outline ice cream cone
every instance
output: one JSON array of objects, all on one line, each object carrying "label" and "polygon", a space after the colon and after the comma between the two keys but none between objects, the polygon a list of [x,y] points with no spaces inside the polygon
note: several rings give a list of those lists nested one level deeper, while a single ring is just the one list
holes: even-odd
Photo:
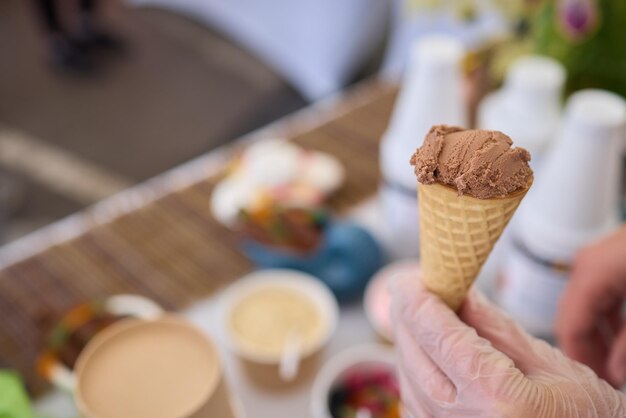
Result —
[{"label": "ice cream cone", "polygon": [[422,280],[427,288],[441,297],[447,305],[457,311],[496,242],[511,218],[530,186],[502,198],[480,199],[465,195],[460,195],[454,188],[438,183],[426,185],[418,182],[418,187],[420,218],[420,243],[422,274]]}]

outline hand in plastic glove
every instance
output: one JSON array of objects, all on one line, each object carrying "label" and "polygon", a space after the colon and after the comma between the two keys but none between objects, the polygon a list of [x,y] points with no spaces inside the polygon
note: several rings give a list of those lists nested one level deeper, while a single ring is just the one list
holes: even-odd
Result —
[{"label": "hand in plastic glove", "polygon": [[399,356],[399,371],[403,403],[412,417],[511,417],[554,418],[587,417],[602,418],[626,416],[626,397],[597,376],[590,368],[567,358],[558,350],[526,333],[512,320],[476,292],[470,294],[457,316],[438,298],[424,288],[418,277],[402,277],[392,286],[395,339]]},{"label": "hand in plastic glove", "polygon": [[626,296],[626,227],[606,239],[581,251],[574,260],[572,273],[560,303],[556,327],[560,345],[569,356],[590,366],[599,375],[617,386],[626,384],[626,327],[621,317],[621,309]]}]

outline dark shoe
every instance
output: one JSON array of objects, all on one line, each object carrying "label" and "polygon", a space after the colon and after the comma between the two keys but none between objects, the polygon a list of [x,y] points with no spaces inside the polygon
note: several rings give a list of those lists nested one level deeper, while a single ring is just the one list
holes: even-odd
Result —
[{"label": "dark shoe", "polygon": [[82,29],[75,39],[76,42],[86,49],[98,49],[118,53],[122,53],[126,51],[126,46],[123,40],[115,34],[93,24],[85,22],[82,26]]},{"label": "dark shoe", "polygon": [[52,38],[51,43],[51,47],[52,61],[55,67],[61,70],[82,74],[90,74],[94,72],[95,67],[92,61],[78,45],[67,37],[63,36]]}]

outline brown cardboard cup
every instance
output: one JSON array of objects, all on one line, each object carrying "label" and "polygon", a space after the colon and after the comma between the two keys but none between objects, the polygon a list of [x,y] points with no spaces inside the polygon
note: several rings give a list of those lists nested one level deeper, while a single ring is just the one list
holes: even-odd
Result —
[{"label": "brown cardboard cup", "polygon": [[184,320],[172,315],[164,315],[152,320],[129,318],[112,325],[97,335],[82,352],[77,362],[75,372],[76,379],[75,394],[77,405],[83,418],[135,418],[140,417],[163,418],[236,418],[224,379],[218,353],[213,343],[196,328]]},{"label": "brown cardboard cup", "polygon": [[242,368],[246,374],[247,378],[256,385],[269,390],[282,390],[288,387],[294,387],[299,386],[311,381],[315,375],[318,369],[323,350],[319,350],[301,359],[297,375],[291,380],[286,380],[281,377],[280,372],[280,367],[278,362],[263,362],[251,359],[241,356],[239,358]]}]

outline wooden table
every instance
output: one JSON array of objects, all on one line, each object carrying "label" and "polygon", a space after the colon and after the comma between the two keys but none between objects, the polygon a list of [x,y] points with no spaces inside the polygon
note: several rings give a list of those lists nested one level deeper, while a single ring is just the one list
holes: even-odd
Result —
[{"label": "wooden table", "polygon": [[50,326],[65,312],[80,302],[119,293],[137,293],[152,298],[167,309],[182,310],[208,297],[217,289],[250,270],[251,265],[237,249],[236,237],[213,219],[209,211],[209,195],[230,157],[247,143],[269,137],[287,137],[304,146],[331,153],[341,160],[346,168],[347,182],[331,202],[332,209],[342,213],[375,194],[379,181],[378,162],[379,140],[386,127],[395,97],[395,88],[376,82],[369,82],[333,99],[317,104],[155,178],[19,240],[0,249],[0,364],[17,369],[24,377],[32,393],[40,393],[46,386],[34,371],[35,360]]}]

